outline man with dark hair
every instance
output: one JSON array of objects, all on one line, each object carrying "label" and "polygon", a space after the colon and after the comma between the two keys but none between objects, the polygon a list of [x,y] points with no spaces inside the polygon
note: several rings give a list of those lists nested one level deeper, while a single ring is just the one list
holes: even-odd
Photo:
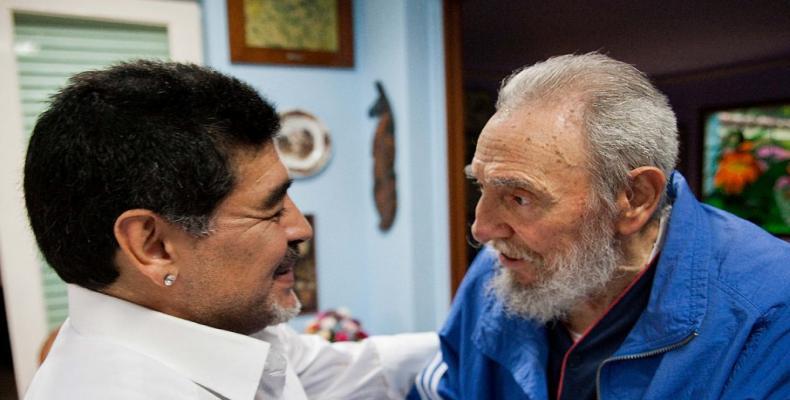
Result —
[{"label": "man with dark hair", "polygon": [[457,292],[448,320],[440,332],[441,352],[416,380],[413,397],[456,399],[790,399],[790,315],[789,311],[790,246],[748,222],[698,202],[680,174],[674,171],[678,152],[676,121],[667,100],[635,67],[596,53],[555,57],[518,71],[502,83],[495,113],[482,131],[467,174],[482,190],[471,232],[478,242],[487,244],[475,260]]},{"label": "man with dark hair", "polygon": [[26,395],[31,399],[165,398],[169,399],[338,398],[390,398],[404,392],[408,381],[434,346],[431,336],[411,335],[377,338],[358,344],[331,345],[316,336],[299,336],[282,323],[299,313],[300,305],[293,291],[296,245],[312,236],[312,229],[287,193],[291,181],[271,142],[279,127],[277,112],[247,84],[206,68],[186,64],[139,61],[75,75],[39,118],[30,141],[25,165],[24,190],[30,222],[42,253],[61,278],[68,283],[70,315]]}]

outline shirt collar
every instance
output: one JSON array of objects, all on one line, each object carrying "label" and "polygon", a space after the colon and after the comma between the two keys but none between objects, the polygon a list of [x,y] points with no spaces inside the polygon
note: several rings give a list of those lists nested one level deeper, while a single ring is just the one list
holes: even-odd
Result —
[{"label": "shirt collar", "polygon": [[650,255],[648,259],[647,266],[652,265],[655,261],[664,245],[667,227],[667,222],[669,218],[669,212],[667,212],[666,215],[661,217],[659,223],[659,230]]},{"label": "shirt collar", "polygon": [[250,399],[254,398],[270,348],[270,344],[247,336],[213,328],[151,310],[135,304],[74,285],[68,285],[70,321],[75,330],[84,336],[98,336],[146,355],[179,372],[192,381],[228,398]]}]

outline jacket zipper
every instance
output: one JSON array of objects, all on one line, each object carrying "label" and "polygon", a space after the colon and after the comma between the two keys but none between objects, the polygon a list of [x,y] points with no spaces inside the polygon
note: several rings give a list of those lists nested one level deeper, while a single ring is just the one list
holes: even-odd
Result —
[{"label": "jacket zipper", "polygon": [[600,377],[602,369],[606,363],[614,361],[633,360],[650,357],[677,349],[684,346],[698,336],[698,332],[694,331],[691,334],[679,342],[665,346],[661,348],[641,353],[614,357],[609,358],[603,361],[598,367],[596,375],[596,391],[597,399],[601,400],[600,385]]}]

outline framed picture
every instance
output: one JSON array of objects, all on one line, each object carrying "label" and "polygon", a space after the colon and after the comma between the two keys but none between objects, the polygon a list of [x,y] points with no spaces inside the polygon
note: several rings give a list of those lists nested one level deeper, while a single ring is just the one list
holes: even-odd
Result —
[{"label": "framed picture", "polygon": [[348,67],[353,67],[353,38],[351,0],[227,0],[231,61],[236,62],[264,63]]},{"label": "framed picture", "polygon": [[[302,305],[301,314],[315,313],[318,309],[318,286],[316,266],[315,237],[298,244],[299,258],[294,268],[295,279],[294,290]],[[304,215],[312,227],[315,227],[315,220],[313,215]]]},{"label": "framed picture", "polygon": [[790,100],[788,103],[713,110],[704,114],[704,135],[702,196],[704,202],[738,215],[755,223],[771,233],[786,238],[790,238]]}]

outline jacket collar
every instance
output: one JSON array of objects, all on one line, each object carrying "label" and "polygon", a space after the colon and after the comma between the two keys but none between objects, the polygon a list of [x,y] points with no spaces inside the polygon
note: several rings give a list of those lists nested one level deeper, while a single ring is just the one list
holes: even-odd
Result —
[{"label": "jacket collar", "polygon": [[673,344],[699,331],[707,307],[708,273],[707,265],[712,257],[709,233],[705,230],[708,225],[707,218],[683,176],[675,171],[670,177],[667,192],[673,204],[665,240],[658,263],[649,301],[646,309],[619,350],[616,355],[643,352]]},{"label": "jacket collar", "polygon": [[213,328],[151,310],[129,302],[73,285],[68,285],[70,322],[76,331],[83,335],[97,337],[113,342],[148,356],[175,370],[194,382],[227,398],[254,398],[257,390],[271,344],[247,336]]}]

